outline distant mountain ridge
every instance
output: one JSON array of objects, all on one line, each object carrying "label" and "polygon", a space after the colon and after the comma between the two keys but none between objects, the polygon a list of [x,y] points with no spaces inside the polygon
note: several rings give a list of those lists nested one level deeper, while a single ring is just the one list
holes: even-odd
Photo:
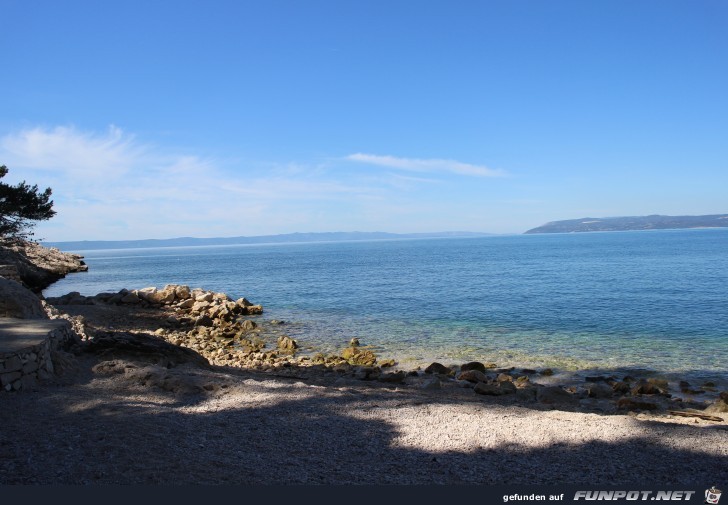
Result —
[{"label": "distant mountain ridge", "polygon": [[539,227],[528,230],[525,234],[552,233],[592,232],[599,231],[619,231],[665,229],[708,228],[717,228],[728,227],[728,214],[719,214],[717,215],[685,216],[669,216],[659,215],[601,218],[586,218],[549,222]]},{"label": "distant mountain ridge", "polygon": [[485,233],[454,231],[456,232],[447,232],[401,234],[382,232],[334,232],[281,234],[277,235],[206,238],[183,237],[168,239],[156,239],[105,241],[76,241],[42,242],[45,247],[56,247],[63,250],[89,250],[168,247],[231,245],[291,243],[300,242],[328,242],[374,240],[387,240],[421,238],[476,237],[492,235]]}]

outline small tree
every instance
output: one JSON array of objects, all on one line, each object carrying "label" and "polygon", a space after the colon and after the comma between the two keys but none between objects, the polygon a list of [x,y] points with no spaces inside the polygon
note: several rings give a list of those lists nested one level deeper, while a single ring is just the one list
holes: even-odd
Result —
[{"label": "small tree", "polygon": [[[50,198],[52,192],[50,187],[41,192],[37,185],[30,186],[24,181],[14,186],[0,182],[0,239],[7,240],[27,239],[33,235],[31,228],[39,221],[47,220],[54,216],[56,212],[52,210],[53,202]],[[8,173],[7,167],[3,164],[0,168],[0,180]]]}]

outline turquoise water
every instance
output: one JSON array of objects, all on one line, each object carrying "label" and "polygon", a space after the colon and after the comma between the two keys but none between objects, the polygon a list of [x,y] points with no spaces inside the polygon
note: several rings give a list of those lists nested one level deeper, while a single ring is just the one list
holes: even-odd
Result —
[{"label": "turquoise water", "polygon": [[265,305],[264,319],[285,319],[287,332],[311,350],[338,351],[355,335],[384,355],[397,357],[405,364],[419,364],[435,359],[448,363],[472,359],[494,361],[500,365],[549,366],[567,369],[606,369],[637,368],[721,380],[728,379],[728,230],[722,229],[503,236],[479,238],[354,242],[82,251],[90,268],[88,273],[73,274],[47,289],[45,296],[57,296],[74,290],[86,294],[172,283],[226,292]]}]

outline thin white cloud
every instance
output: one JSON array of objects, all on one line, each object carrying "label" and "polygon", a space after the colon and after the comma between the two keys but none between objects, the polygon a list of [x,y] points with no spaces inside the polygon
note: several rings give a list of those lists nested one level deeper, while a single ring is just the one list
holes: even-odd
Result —
[{"label": "thin white cloud", "polygon": [[72,127],[61,126],[52,129],[32,128],[9,134],[0,139],[0,151],[9,164],[47,171],[59,171],[76,176],[109,178],[122,175],[134,166],[145,154],[145,148],[136,143],[133,136],[125,134],[121,129],[111,125],[104,134],[81,132]]},{"label": "thin white cloud", "polygon": [[418,172],[441,172],[452,173],[462,175],[484,177],[502,177],[506,175],[504,171],[497,169],[493,169],[480,165],[469,164],[454,160],[440,159],[428,159],[406,158],[397,157],[386,155],[379,155],[360,153],[355,153],[345,157],[346,160],[402,170]]},{"label": "thin white cloud", "polygon": [[327,206],[346,207],[382,198],[382,189],[374,185],[347,180],[317,167],[298,164],[269,164],[250,166],[242,161],[226,167],[217,160],[177,152],[149,143],[142,143],[133,135],[113,126],[102,132],[90,132],[64,127],[23,129],[0,136],[0,162],[10,168],[7,183],[24,180],[52,188],[57,214],[50,222],[38,223],[36,236],[49,241],[85,239],[126,239],[182,236],[231,236],[307,230],[315,224],[324,229],[336,226],[329,222],[336,215]]}]

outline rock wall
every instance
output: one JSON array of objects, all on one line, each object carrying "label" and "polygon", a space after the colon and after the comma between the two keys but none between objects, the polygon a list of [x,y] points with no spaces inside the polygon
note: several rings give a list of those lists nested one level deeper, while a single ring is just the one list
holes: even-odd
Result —
[{"label": "rock wall", "polygon": [[70,323],[60,323],[57,328],[50,331],[46,339],[35,345],[11,352],[0,353],[0,391],[15,391],[32,388],[41,380],[50,379],[54,373],[53,354],[61,347],[68,342],[77,339],[76,335],[72,331]]}]

